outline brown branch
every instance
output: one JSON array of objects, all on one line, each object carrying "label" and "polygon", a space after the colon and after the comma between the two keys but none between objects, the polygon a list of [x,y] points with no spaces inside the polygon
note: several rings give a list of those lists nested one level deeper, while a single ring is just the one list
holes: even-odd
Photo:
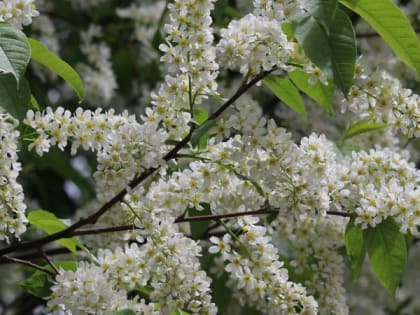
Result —
[{"label": "brown branch", "polygon": [[[251,215],[278,214],[280,210],[274,208],[270,209],[264,208],[247,211],[213,215],[194,216],[188,217],[180,216],[175,221],[175,223],[187,222],[210,221],[216,221],[218,222],[222,219]],[[72,232],[67,236],[75,236],[99,234],[125,231],[137,229],[133,224],[125,224],[123,225],[95,228],[80,229]],[[6,256],[0,257],[0,264],[5,264],[16,261],[11,261],[10,258],[21,260],[27,260],[37,258],[41,255],[45,260],[46,255],[57,255],[71,253],[67,248],[56,248],[44,251],[40,251],[26,254],[14,257]],[[200,239],[206,239],[212,236],[218,236],[223,235],[225,231],[209,233],[210,229],[216,228],[220,224],[214,224],[207,229],[200,237]],[[330,215],[345,217],[351,217],[350,213],[334,211],[328,211],[327,214]],[[48,258],[48,263],[52,264]],[[9,257],[7,259],[3,257]]]},{"label": "brown branch", "polygon": [[[112,207],[123,200],[128,190],[125,188],[121,191],[94,213],[87,217],[81,219],[65,229],[56,233],[34,240],[20,243],[0,249],[0,256],[16,251],[37,247],[39,248],[46,244],[62,238],[65,238],[71,236],[73,232],[83,226],[88,225],[95,224],[101,216],[107,212]],[[241,96],[255,84],[261,80],[267,75],[276,69],[272,69],[272,70],[264,72],[254,78],[247,83],[242,85],[231,98],[222,105],[206,120],[208,121],[215,120],[230,106]],[[177,153],[188,144],[191,139],[192,133],[192,128],[189,134],[162,158],[166,161],[176,158]],[[133,179],[128,185],[132,189],[141,183],[154,173],[158,169],[157,167],[146,170],[139,176]]]},{"label": "brown branch", "polygon": [[41,248],[40,247],[39,251],[41,255],[48,264],[49,264],[56,275],[60,273],[59,272],[55,265],[54,264],[51,260],[46,254],[44,250]]},{"label": "brown branch", "polygon": [[351,213],[347,212],[331,211],[327,211],[327,214],[330,215],[345,217],[350,217],[352,216]]},{"label": "brown branch", "polygon": [[7,255],[2,255],[2,258],[11,262],[21,264],[38,270],[48,274],[54,278],[55,276],[55,274],[49,270],[32,262]]}]

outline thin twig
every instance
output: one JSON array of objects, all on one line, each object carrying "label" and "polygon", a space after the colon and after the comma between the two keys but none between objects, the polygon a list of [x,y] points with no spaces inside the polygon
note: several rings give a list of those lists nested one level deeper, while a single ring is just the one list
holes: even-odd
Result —
[{"label": "thin twig", "polygon": [[[274,208],[270,209],[264,208],[260,208],[262,209],[214,215],[193,216],[189,217],[179,216],[174,223],[205,221],[216,221],[216,223],[210,226],[199,238],[202,239],[207,239],[212,236],[218,236],[223,235],[226,231],[221,231],[210,233],[209,232],[220,225],[220,220],[230,218],[251,215],[278,214],[280,210]],[[107,227],[82,229],[71,232],[68,236],[75,236],[99,234],[132,230],[138,228],[131,224],[124,224],[126,225],[111,226]],[[12,262],[10,258],[26,261],[30,259],[38,258],[41,252],[34,252],[15,257],[11,257],[6,255],[0,257],[0,264],[4,264]],[[56,248],[43,251],[41,253],[42,257],[49,258],[45,255],[57,255],[71,253],[67,248]],[[349,217],[352,215],[346,212],[328,211],[327,214],[329,215],[345,217]],[[47,260],[51,264],[53,263]]]},{"label": "thin twig", "polygon": [[16,263],[20,264],[25,265],[43,272],[48,274],[54,278],[55,276],[55,274],[49,270],[32,262],[14,257],[7,255],[2,255],[2,258],[10,261]]},{"label": "thin twig", "polygon": [[40,247],[39,251],[41,255],[44,259],[51,267],[57,276],[58,273],[59,275],[59,270],[57,268],[48,256],[46,255],[45,251],[41,248]]},{"label": "thin twig", "polygon": [[[70,254],[71,252],[70,250],[64,247],[57,247],[59,248],[55,248],[44,250],[45,254],[51,256],[67,254]],[[15,258],[25,260],[29,260],[36,259],[40,257],[40,252],[38,251],[32,251],[34,252],[30,252],[17,256],[13,257]],[[3,264],[7,264],[12,263],[2,257],[0,257],[0,265]]]}]

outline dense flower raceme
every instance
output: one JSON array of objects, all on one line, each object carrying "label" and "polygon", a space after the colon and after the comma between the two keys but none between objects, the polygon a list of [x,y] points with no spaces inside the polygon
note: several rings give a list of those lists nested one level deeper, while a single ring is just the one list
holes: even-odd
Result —
[{"label": "dense flower raceme", "polygon": [[283,217],[276,218],[271,224],[273,241],[280,249],[280,253],[287,257],[288,251],[293,250],[294,258],[289,262],[294,273],[302,278],[302,283],[307,289],[309,294],[316,295],[320,314],[331,314],[344,315],[349,314],[344,286],[344,274],[345,266],[343,258],[336,250],[343,245],[343,237],[347,219],[334,217],[317,217],[301,216],[297,218]]},{"label": "dense flower raceme", "polygon": [[[137,314],[169,314],[178,309],[185,309],[194,314],[216,314],[217,309],[211,301],[210,290],[210,279],[201,268],[198,258],[202,248],[192,240],[177,232],[171,218],[166,216],[164,212],[137,209],[131,196],[130,202],[134,207],[132,211],[136,211],[136,224],[139,229],[138,240],[142,242],[141,246],[134,245],[116,248],[113,252],[109,249],[99,250],[97,262],[93,264],[82,263],[75,272],[67,271],[61,273],[56,279],[56,283],[52,288],[53,294],[48,303],[49,308],[59,313],[60,309],[69,311],[73,314],[112,314],[115,310],[127,308],[135,310]],[[144,301],[132,300],[127,300],[127,293],[136,288],[151,288],[150,298],[152,302],[146,305]],[[101,290],[94,290],[97,285]],[[159,312],[155,309],[159,304]]]},{"label": "dense flower raceme", "polygon": [[233,290],[235,298],[243,305],[252,305],[265,314],[303,314],[308,315],[317,313],[317,304],[313,296],[308,296],[304,287],[288,280],[288,271],[283,267],[283,263],[279,261],[277,249],[270,242],[270,238],[266,234],[266,228],[258,224],[258,217],[246,217],[238,220],[237,225],[242,233],[235,241],[228,233],[221,239],[214,237],[210,239],[213,244],[209,249],[209,253],[220,253],[220,258],[225,264],[224,268],[230,279],[228,284]]},{"label": "dense flower raceme", "polygon": [[170,23],[165,25],[166,43],[159,46],[160,50],[164,53],[161,60],[168,68],[169,73],[157,92],[153,92],[151,96],[154,112],[151,117],[158,116],[169,133],[170,138],[178,140],[189,129],[187,125],[193,117],[191,111],[194,104],[200,104],[208,95],[217,94],[217,85],[216,80],[218,73],[218,65],[215,61],[215,49],[213,45],[213,35],[211,25],[212,21],[210,13],[214,5],[214,0],[190,1],[179,0],[168,5]]},{"label": "dense flower raceme", "polygon": [[263,16],[258,16],[251,13],[240,19],[232,21],[227,28],[221,31],[221,39],[217,46],[220,57],[220,64],[226,68],[234,70],[238,70],[244,75],[254,76],[264,71],[270,70],[274,67],[283,68],[287,68],[286,64],[289,60],[294,49],[293,44],[288,41],[286,35],[282,32],[278,21],[269,19]]},{"label": "dense flower raceme", "polygon": [[16,129],[19,122],[6,112],[0,107],[0,241],[9,239],[8,234],[18,237],[26,231],[27,220],[25,214],[26,206],[24,202],[24,198],[22,186],[17,182],[17,178],[21,169],[21,165],[18,161],[17,153],[19,133]]},{"label": "dense flower raceme", "polygon": [[[126,186],[136,173],[148,168],[155,167],[163,163],[162,157],[165,152],[166,147],[161,145],[165,139],[165,132],[158,129],[157,122],[149,121],[143,124],[139,123],[134,116],[125,112],[119,115],[114,114],[113,110],[103,113],[101,109],[94,111],[78,109],[72,116],[71,112],[60,107],[54,111],[48,107],[44,116],[37,112],[29,111],[24,122],[35,130],[38,134],[37,138],[29,145],[29,149],[34,149],[40,155],[49,151],[51,145],[57,145],[61,150],[71,142],[71,151],[73,155],[80,148],[97,152],[98,172],[95,176],[98,188],[98,200],[104,202],[108,200],[119,190]],[[102,182],[108,180],[108,186],[103,186]]]},{"label": "dense flower raceme", "polygon": [[301,10],[300,1],[298,0],[253,0],[254,14],[261,16],[264,16],[270,19],[280,21],[278,22],[287,21]]},{"label": "dense flower raceme", "polygon": [[32,22],[32,18],[38,16],[39,12],[37,11],[33,0],[5,0],[0,2],[0,22],[4,22],[12,24],[19,28],[22,28],[22,26],[28,25]]},{"label": "dense flower raceme", "polygon": [[420,137],[420,101],[419,96],[408,89],[403,88],[399,80],[395,79],[386,72],[379,69],[373,70],[361,59],[356,69],[356,73],[355,82],[350,91],[348,99],[342,98],[341,102],[343,111],[349,110],[357,114],[360,119],[364,119],[375,122],[385,123],[392,127],[395,131],[400,131],[404,134],[410,137]]}]

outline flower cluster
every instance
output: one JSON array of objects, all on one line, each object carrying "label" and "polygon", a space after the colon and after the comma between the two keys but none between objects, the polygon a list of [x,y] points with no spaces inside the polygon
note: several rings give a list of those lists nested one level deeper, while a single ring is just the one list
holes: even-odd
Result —
[{"label": "flower cluster", "polygon": [[52,293],[49,299],[47,306],[54,314],[63,314],[80,315],[84,314],[113,315],[117,310],[132,309],[136,314],[153,315],[157,315],[160,313],[154,310],[155,306],[152,304],[145,304],[144,300],[129,300],[127,297],[127,290],[116,288],[116,281],[111,274],[106,274],[102,267],[84,262],[80,262],[76,271],[66,270],[68,271],[61,270],[55,279],[55,285],[51,286]]},{"label": "flower cluster", "polygon": [[94,106],[101,107],[108,106],[115,93],[117,86],[115,75],[112,68],[111,59],[111,52],[109,47],[104,42],[96,43],[94,41],[102,36],[101,29],[99,26],[92,25],[85,31],[81,33],[81,41],[82,39],[81,50],[86,57],[89,64],[79,64],[78,68],[83,79],[86,91],[86,99],[88,103]]},{"label": "flower cluster", "polygon": [[342,98],[341,102],[343,111],[349,110],[357,114],[359,119],[365,119],[369,121],[388,124],[396,131],[400,131],[410,137],[420,137],[420,110],[419,108],[420,100],[418,95],[413,93],[410,89],[404,89],[399,81],[391,76],[383,70],[372,70],[362,59],[357,66],[355,82],[350,91],[347,99]]},{"label": "flower cluster", "polygon": [[254,13],[257,15],[265,16],[271,19],[279,21],[287,21],[301,10],[300,4],[300,0],[253,0],[254,9]]},{"label": "flower cluster", "polygon": [[[52,288],[53,294],[47,305],[52,309],[60,309],[69,311],[73,314],[93,313],[98,314],[110,314],[118,309],[131,308],[139,314],[169,314],[177,310],[186,310],[192,314],[216,314],[217,309],[211,301],[210,290],[210,280],[201,268],[198,258],[202,249],[199,245],[176,230],[171,218],[157,212],[152,212],[147,209],[142,210],[135,207],[133,200],[138,199],[138,193],[133,193],[128,199],[133,202],[133,206],[127,204],[135,213],[138,231],[137,236],[142,245],[133,244],[124,248],[119,247],[112,251],[108,249],[98,251],[97,264],[81,264],[75,272],[69,271],[62,272],[56,279]],[[148,289],[149,297],[152,302],[147,305],[136,299],[127,301],[127,293],[142,289]],[[159,305],[159,312],[154,311],[154,305]],[[97,286],[100,290],[91,290]]]},{"label": "flower cluster", "polygon": [[345,315],[349,314],[343,282],[345,266],[343,258],[337,251],[338,247],[343,246],[343,237],[347,219],[339,217],[318,217],[302,216],[298,218],[284,217],[277,217],[271,224],[273,241],[277,246],[285,259],[289,259],[290,268],[296,276],[307,289],[309,294],[316,296],[319,308],[319,314],[330,314]]},{"label": "flower cluster", "polygon": [[278,250],[270,243],[270,239],[266,234],[266,228],[258,224],[258,217],[246,217],[238,220],[239,236],[232,237],[227,233],[222,239],[214,237],[210,239],[213,244],[209,249],[209,253],[220,253],[221,258],[225,265],[224,269],[229,275],[230,280],[228,284],[241,305],[252,305],[265,314],[317,314],[317,304],[314,298],[308,295],[304,287],[288,280],[288,271],[283,267],[283,263],[278,260]]},{"label": "flower cluster", "polygon": [[368,152],[364,151],[354,153],[348,158],[343,160],[343,165],[337,172],[337,182],[331,185],[331,192],[334,208],[342,210],[354,209],[357,215],[355,222],[365,228],[369,226],[374,227],[388,217],[393,217],[399,223],[401,232],[405,233],[409,232],[417,236],[420,223],[420,191],[418,187],[420,180],[420,172],[414,165],[403,158],[400,154],[389,149],[377,150],[372,149]]},{"label": "flower cluster", "polygon": [[169,132],[169,138],[178,139],[189,129],[187,125],[192,118],[191,110],[195,104],[200,104],[202,100],[212,94],[216,94],[217,87],[216,78],[218,74],[218,66],[215,60],[215,49],[212,45],[213,37],[211,26],[212,20],[210,14],[214,0],[206,0],[194,2],[186,0],[178,0],[168,5],[169,11],[170,24],[165,24],[166,38],[166,43],[158,46],[164,54],[160,60],[168,66],[169,73],[165,78],[157,93],[152,92],[151,97],[155,113],[151,116],[158,117],[162,121],[163,125]]},{"label": "flower cluster", "polygon": [[14,25],[20,29],[24,26],[31,24],[32,18],[38,16],[39,12],[37,11],[33,0],[5,0],[0,2],[0,22],[5,22]]},{"label": "flower cluster", "polygon": [[[156,123],[141,124],[137,122],[134,116],[125,112],[117,116],[112,109],[104,114],[100,108],[95,111],[77,109],[73,116],[70,111],[59,107],[54,111],[48,107],[43,115],[39,112],[28,111],[27,116],[24,122],[31,127],[38,133],[38,137],[28,146],[30,150],[34,148],[39,155],[49,151],[51,145],[57,145],[61,150],[71,142],[71,151],[73,155],[80,148],[97,152],[98,170],[95,175],[99,189],[98,199],[104,202],[112,197],[116,191],[125,187],[130,179],[137,173],[149,168],[158,166],[163,163],[162,157],[166,147],[161,146],[164,140],[165,133],[159,131]],[[105,181],[107,186],[101,185]],[[106,177],[112,177],[109,181]]]},{"label": "flower cluster", "polygon": [[26,231],[27,220],[25,214],[26,206],[24,203],[24,198],[22,186],[17,182],[17,178],[21,169],[21,165],[18,161],[17,148],[19,133],[16,129],[19,122],[6,112],[0,107],[0,241],[4,240],[8,240],[8,233],[18,237]]},{"label": "flower cluster", "polygon": [[222,29],[221,34],[221,39],[217,46],[221,65],[228,69],[238,70],[244,75],[254,76],[264,71],[270,70],[274,67],[283,68],[288,68],[287,64],[295,47],[288,41],[287,37],[281,30],[280,23],[276,20],[271,20],[266,17],[249,14],[239,20],[233,20],[229,25],[227,29]]}]

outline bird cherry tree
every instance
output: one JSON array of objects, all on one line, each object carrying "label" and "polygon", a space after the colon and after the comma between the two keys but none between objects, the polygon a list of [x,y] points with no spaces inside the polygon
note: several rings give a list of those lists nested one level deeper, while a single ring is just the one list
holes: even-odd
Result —
[{"label": "bird cherry tree", "polygon": [[414,314],[420,306],[413,282],[419,280],[418,267],[409,262],[420,254],[417,243],[420,221],[419,158],[420,116],[417,78],[420,72],[420,45],[415,31],[419,18],[418,1],[364,0],[255,0],[243,1],[211,0],[135,1],[69,0],[63,1],[5,0],[0,2],[0,270],[2,274],[0,310],[3,314],[116,314]]}]

